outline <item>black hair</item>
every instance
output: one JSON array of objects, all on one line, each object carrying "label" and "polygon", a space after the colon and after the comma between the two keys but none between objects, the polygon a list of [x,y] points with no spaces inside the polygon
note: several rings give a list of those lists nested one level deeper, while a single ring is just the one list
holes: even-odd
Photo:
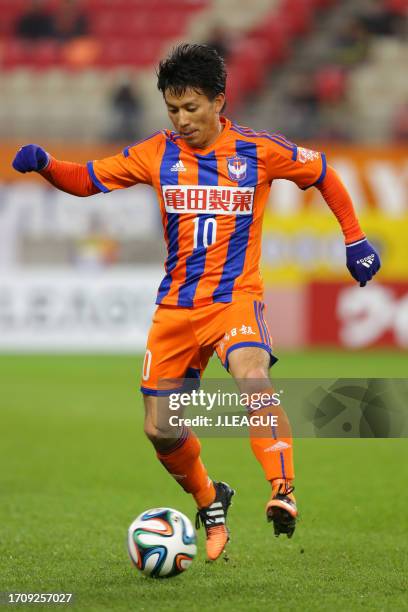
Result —
[{"label": "black hair", "polygon": [[193,44],[183,43],[173,48],[168,57],[160,61],[157,73],[157,86],[164,96],[166,89],[178,96],[183,95],[187,88],[202,92],[212,101],[219,93],[225,93],[226,83],[226,70],[224,61],[214,48],[204,44]]}]

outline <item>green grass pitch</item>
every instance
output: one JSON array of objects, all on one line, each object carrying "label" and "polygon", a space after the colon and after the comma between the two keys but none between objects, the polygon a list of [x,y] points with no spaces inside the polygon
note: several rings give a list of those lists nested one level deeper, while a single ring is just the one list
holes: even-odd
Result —
[{"label": "green grass pitch", "polygon": [[[237,491],[230,513],[231,540],[227,557],[214,564],[205,563],[203,530],[199,531],[199,553],[189,572],[169,580],[144,579],[130,564],[125,547],[126,529],[135,516],[147,508],[161,505],[175,507],[194,519],[193,502],[164,471],[142,433],[142,406],[138,385],[141,358],[106,356],[1,356],[0,365],[1,442],[0,447],[0,591],[35,592],[74,592],[76,610],[139,610],[154,611],[187,610],[312,610],[408,610],[408,523],[407,518],[408,440],[297,440],[295,450],[297,472],[296,491],[302,518],[292,540],[274,538],[263,512],[269,489],[245,439],[203,439],[203,457],[213,478],[227,480]],[[283,355],[271,372],[277,376],[347,376],[406,377],[408,372],[406,354],[382,352],[346,353],[310,352]],[[212,361],[207,375],[221,377],[219,363]]]}]

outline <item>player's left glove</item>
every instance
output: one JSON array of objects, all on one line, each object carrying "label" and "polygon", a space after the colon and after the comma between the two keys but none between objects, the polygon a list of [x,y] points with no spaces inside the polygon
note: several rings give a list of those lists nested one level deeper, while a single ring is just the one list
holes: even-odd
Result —
[{"label": "player's left glove", "polygon": [[364,287],[369,280],[374,276],[381,266],[380,258],[377,252],[367,239],[363,239],[351,244],[346,245],[347,268],[354,279],[359,282],[361,287]]}]

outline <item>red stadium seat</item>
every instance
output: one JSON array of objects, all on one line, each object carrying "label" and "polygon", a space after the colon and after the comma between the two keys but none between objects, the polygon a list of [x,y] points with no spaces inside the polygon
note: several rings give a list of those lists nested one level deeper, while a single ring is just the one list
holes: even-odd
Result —
[{"label": "red stadium seat", "polygon": [[99,14],[94,17],[91,23],[91,33],[102,38],[109,37],[116,37],[120,39],[124,37],[137,36],[144,33],[148,29],[150,21],[150,17],[148,13],[144,12],[138,13],[128,13],[120,11],[117,13],[110,11],[106,11]]},{"label": "red stadium seat", "polygon": [[315,87],[317,96],[322,103],[336,103],[342,99],[346,90],[346,76],[345,72],[340,66],[326,66],[317,71],[315,75]]},{"label": "red stadium seat", "polygon": [[230,59],[230,65],[233,71],[241,70],[241,80],[243,88],[246,93],[256,92],[262,84],[264,79],[267,67],[264,56],[265,51],[259,42],[246,39],[239,44],[234,50]]},{"label": "red stadium seat", "polygon": [[268,18],[257,28],[250,33],[249,37],[254,40],[263,41],[267,50],[267,54],[266,61],[271,65],[284,61],[290,54],[290,46],[291,34],[286,24],[279,19],[274,13],[272,16]]},{"label": "red stadium seat", "polygon": [[302,35],[309,31],[312,25],[313,7],[309,0],[283,0],[279,12],[279,18],[285,23],[292,34],[297,36]]},{"label": "red stadium seat", "polygon": [[1,15],[8,13],[15,15],[20,15],[27,7],[27,0],[1,0]]},{"label": "red stadium seat", "polygon": [[8,13],[4,13],[2,12],[0,20],[0,36],[13,35],[15,30],[16,16],[12,12]]},{"label": "red stadium seat", "polygon": [[165,18],[155,19],[151,24],[153,27],[153,31],[158,35],[166,37],[172,37],[182,33],[186,25],[187,15],[183,14],[179,14],[175,13],[177,14],[166,15]]},{"label": "red stadium seat", "polygon": [[98,65],[115,67],[116,65],[125,66],[143,66],[151,64],[156,60],[160,49],[159,45],[160,41],[150,38],[142,38],[137,41],[133,39],[127,40],[113,40],[104,46],[98,60]]},{"label": "red stadium seat", "polygon": [[32,49],[29,44],[18,39],[12,38],[4,41],[3,50],[3,58],[2,63],[4,69],[13,69],[21,65],[29,64],[30,52],[32,56]]},{"label": "red stadium seat", "polygon": [[56,65],[60,62],[60,56],[61,46],[57,42],[50,40],[45,41],[40,41],[37,43],[35,45],[34,53],[32,53],[32,64],[35,68],[42,69],[50,68],[51,66]]},{"label": "red stadium seat", "polygon": [[325,9],[338,2],[338,0],[311,0],[313,8],[316,9]]},{"label": "red stadium seat", "polygon": [[385,0],[385,8],[386,8],[391,12],[401,16],[402,17],[404,17],[408,16],[408,0]]},{"label": "red stadium seat", "polygon": [[146,35],[165,38],[173,37],[181,34],[186,25],[188,14],[179,3],[176,8],[166,3],[159,12],[151,9],[155,7],[150,4],[145,4],[142,10],[137,10],[128,6],[126,10],[122,7],[117,10],[112,10],[111,6],[109,10],[103,10],[94,14],[91,19],[91,32],[95,35],[104,39],[109,38],[116,38],[120,40],[124,37],[127,38],[134,37],[138,39]]},{"label": "red stadium seat", "polygon": [[60,45],[54,41],[50,40],[39,41],[35,43],[13,39],[9,39],[4,46],[3,59],[3,64],[4,68],[9,69],[15,68],[22,65],[37,69],[46,69],[59,64],[60,60]]}]

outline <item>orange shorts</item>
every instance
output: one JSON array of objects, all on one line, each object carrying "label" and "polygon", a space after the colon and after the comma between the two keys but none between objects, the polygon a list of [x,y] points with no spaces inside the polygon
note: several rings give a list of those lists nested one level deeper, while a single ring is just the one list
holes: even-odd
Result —
[{"label": "orange shorts", "polygon": [[241,295],[229,303],[215,303],[199,307],[189,308],[161,305],[156,309],[148,337],[142,373],[141,390],[146,395],[166,395],[172,392],[175,388],[166,390],[166,386],[158,382],[167,379],[200,379],[212,355],[215,350],[224,367],[228,370],[228,355],[234,350],[242,347],[255,346],[265,349],[270,354],[270,366],[278,360],[272,354],[271,337],[264,317],[265,305],[261,302],[248,295]]}]

